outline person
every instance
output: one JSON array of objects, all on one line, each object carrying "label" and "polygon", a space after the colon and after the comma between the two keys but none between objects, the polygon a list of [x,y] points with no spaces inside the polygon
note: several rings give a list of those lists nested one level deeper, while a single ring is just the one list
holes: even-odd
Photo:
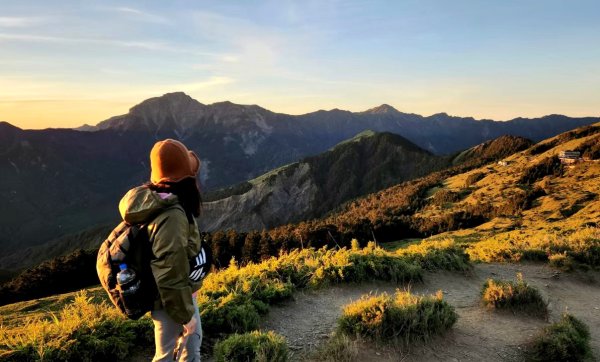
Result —
[{"label": "person", "polygon": [[151,245],[150,266],[158,291],[151,314],[154,326],[155,345],[156,349],[153,361],[172,361],[178,338],[183,334],[187,340],[182,350],[179,361],[199,361],[202,336],[201,323],[195,294],[202,282],[193,277],[196,266],[193,261],[200,251],[201,242],[196,219],[200,214],[201,198],[197,178],[201,162],[194,152],[190,151],[181,142],[171,139],[166,139],[155,144],[150,153],[151,176],[150,182],[129,191],[120,202],[119,208],[124,220],[131,223],[146,223]]}]

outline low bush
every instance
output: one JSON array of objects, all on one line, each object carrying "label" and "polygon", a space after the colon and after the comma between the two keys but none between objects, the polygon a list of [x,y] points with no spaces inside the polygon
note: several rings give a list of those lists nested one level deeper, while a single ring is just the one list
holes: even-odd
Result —
[{"label": "low bush", "polygon": [[476,172],[469,174],[465,180],[465,187],[468,187],[473,185],[482,179],[486,176],[486,174],[482,172]]},{"label": "low bush", "polygon": [[444,301],[440,292],[435,296],[416,296],[406,292],[399,291],[392,297],[385,293],[378,295],[366,295],[357,301],[345,306],[342,317],[338,321],[338,332],[350,336],[359,336],[381,341],[397,341],[405,343],[416,340],[427,340],[430,336],[444,332],[453,326],[457,319],[457,315],[453,307]]},{"label": "low bush", "polygon": [[358,356],[358,342],[344,334],[337,333],[324,344],[320,346],[313,359],[320,361],[333,362],[351,362],[356,360]]},{"label": "low bush", "polygon": [[288,348],[284,337],[278,335],[271,331],[266,333],[256,331],[242,334],[234,334],[217,343],[214,348],[214,354],[216,361],[221,362],[253,361],[260,362],[282,362],[288,360]]},{"label": "low bush", "polygon": [[151,345],[153,338],[153,329],[151,320],[147,317],[137,321],[124,319],[114,307],[104,302],[94,303],[84,290],[76,295],[72,303],[68,304],[57,314],[51,314],[49,318],[37,317],[26,319],[22,325],[17,327],[7,327],[0,329],[0,347],[11,352],[4,360],[13,361],[30,361],[35,360],[58,361],[86,361],[119,360],[126,359],[134,346],[143,345]]},{"label": "low bush", "polygon": [[530,315],[540,316],[544,317],[547,316],[547,304],[543,299],[541,295],[537,289],[527,284],[523,279],[522,274],[518,273],[516,282],[499,280],[488,279],[484,284],[481,294],[483,303],[490,308],[508,310],[520,312],[524,312]]},{"label": "low bush", "polygon": [[447,238],[447,239],[432,241],[423,241],[417,244],[414,244],[402,249],[397,249],[396,254],[419,264],[423,268],[427,270],[437,270],[441,269],[445,270],[464,271],[469,270],[471,267],[469,256],[462,247],[457,244],[454,240]]},{"label": "low bush", "polygon": [[532,361],[569,361],[571,362],[584,361],[591,358],[590,335],[588,327],[582,322],[571,315],[565,314],[560,321],[553,324],[545,328],[534,340],[528,354],[528,359]]},{"label": "low bush", "polygon": [[565,252],[562,253],[558,253],[554,254],[548,256],[549,264],[554,267],[565,271],[569,271],[573,270],[574,267],[572,258]]},{"label": "low bush", "polygon": [[[356,241],[351,249],[342,248],[335,250],[325,248],[296,250],[266,260],[241,267],[233,260],[229,267],[211,274],[204,280],[203,285],[197,296],[204,331],[209,335],[216,336],[236,332],[241,333],[257,329],[261,317],[271,305],[290,298],[296,289],[317,288],[332,284],[346,282],[359,282],[377,279],[402,283],[422,280],[423,267],[428,269],[443,268],[453,270],[467,268],[468,258],[463,250],[447,241],[431,244],[433,251],[428,251],[426,246],[408,248],[400,253],[390,253],[371,243],[361,249]],[[126,320],[105,298],[93,300],[83,291],[69,304],[60,307],[54,315],[48,312],[24,321],[13,321],[11,325],[0,328],[0,355],[6,352],[12,360],[114,360],[125,359],[135,346],[152,346],[152,322],[147,316],[137,321]]]},{"label": "low bush", "polygon": [[295,289],[308,288],[317,288],[325,285],[344,282],[359,282],[376,279],[397,282],[418,281],[422,279],[422,270],[419,265],[389,253],[371,243],[367,248],[351,250],[312,249],[296,250],[257,264],[251,263],[241,268],[234,262],[226,269],[209,275],[205,280],[202,288],[198,295],[198,302],[201,313],[204,329],[210,333],[243,332],[257,328],[260,315],[266,313],[269,305],[289,298]]},{"label": "low bush", "polygon": [[441,190],[437,192],[436,192],[432,198],[431,203],[438,206],[443,207],[449,204],[459,201],[461,197],[459,193],[448,190]]}]

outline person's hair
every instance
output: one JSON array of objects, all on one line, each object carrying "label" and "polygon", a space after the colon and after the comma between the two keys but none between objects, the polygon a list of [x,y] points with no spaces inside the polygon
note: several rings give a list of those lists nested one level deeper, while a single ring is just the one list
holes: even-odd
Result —
[{"label": "person's hair", "polygon": [[190,223],[193,223],[193,217],[199,217],[201,212],[201,205],[202,201],[199,187],[196,178],[188,177],[176,182],[166,182],[157,184],[149,183],[146,184],[151,190],[159,192],[168,192],[176,195],[187,216]]}]

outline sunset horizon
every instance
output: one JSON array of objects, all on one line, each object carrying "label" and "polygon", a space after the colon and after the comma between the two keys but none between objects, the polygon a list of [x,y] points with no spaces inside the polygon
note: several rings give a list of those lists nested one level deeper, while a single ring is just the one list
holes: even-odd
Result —
[{"label": "sunset horizon", "polygon": [[600,43],[600,26],[593,17],[600,7],[590,0],[567,4],[559,1],[544,2],[543,7],[536,1],[487,4],[472,1],[446,2],[359,3],[354,1],[312,2],[262,2],[254,5],[238,2],[224,4],[175,2],[168,4],[151,4],[140,2],[79,3],[63,0],[53,5],[30,2],[4,3],[0,23],[0,119],[25,129],[72,127],[96,123],[126,112],[133,106],[146,99],[181,90],[203,104],[227,101],[242,104],[256,104],[274,112],[296,115],[337,108],[357,112],[386,103],[403,112],[427,116],[443,112],[456,116],[498,120],[559,114],[575,117],[599,115],[600,50],[594,44]]}]

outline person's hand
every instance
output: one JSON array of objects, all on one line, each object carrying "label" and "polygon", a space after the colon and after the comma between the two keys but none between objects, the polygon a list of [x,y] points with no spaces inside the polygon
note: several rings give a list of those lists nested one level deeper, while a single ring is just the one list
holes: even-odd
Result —
[{"label": "person's hand", "polygon": [[191,319],[188,323],[187,322],[184,326],[184,336],[190,335],[196,332],[197,324],[198,323],[196,318],[193,315]]}]

